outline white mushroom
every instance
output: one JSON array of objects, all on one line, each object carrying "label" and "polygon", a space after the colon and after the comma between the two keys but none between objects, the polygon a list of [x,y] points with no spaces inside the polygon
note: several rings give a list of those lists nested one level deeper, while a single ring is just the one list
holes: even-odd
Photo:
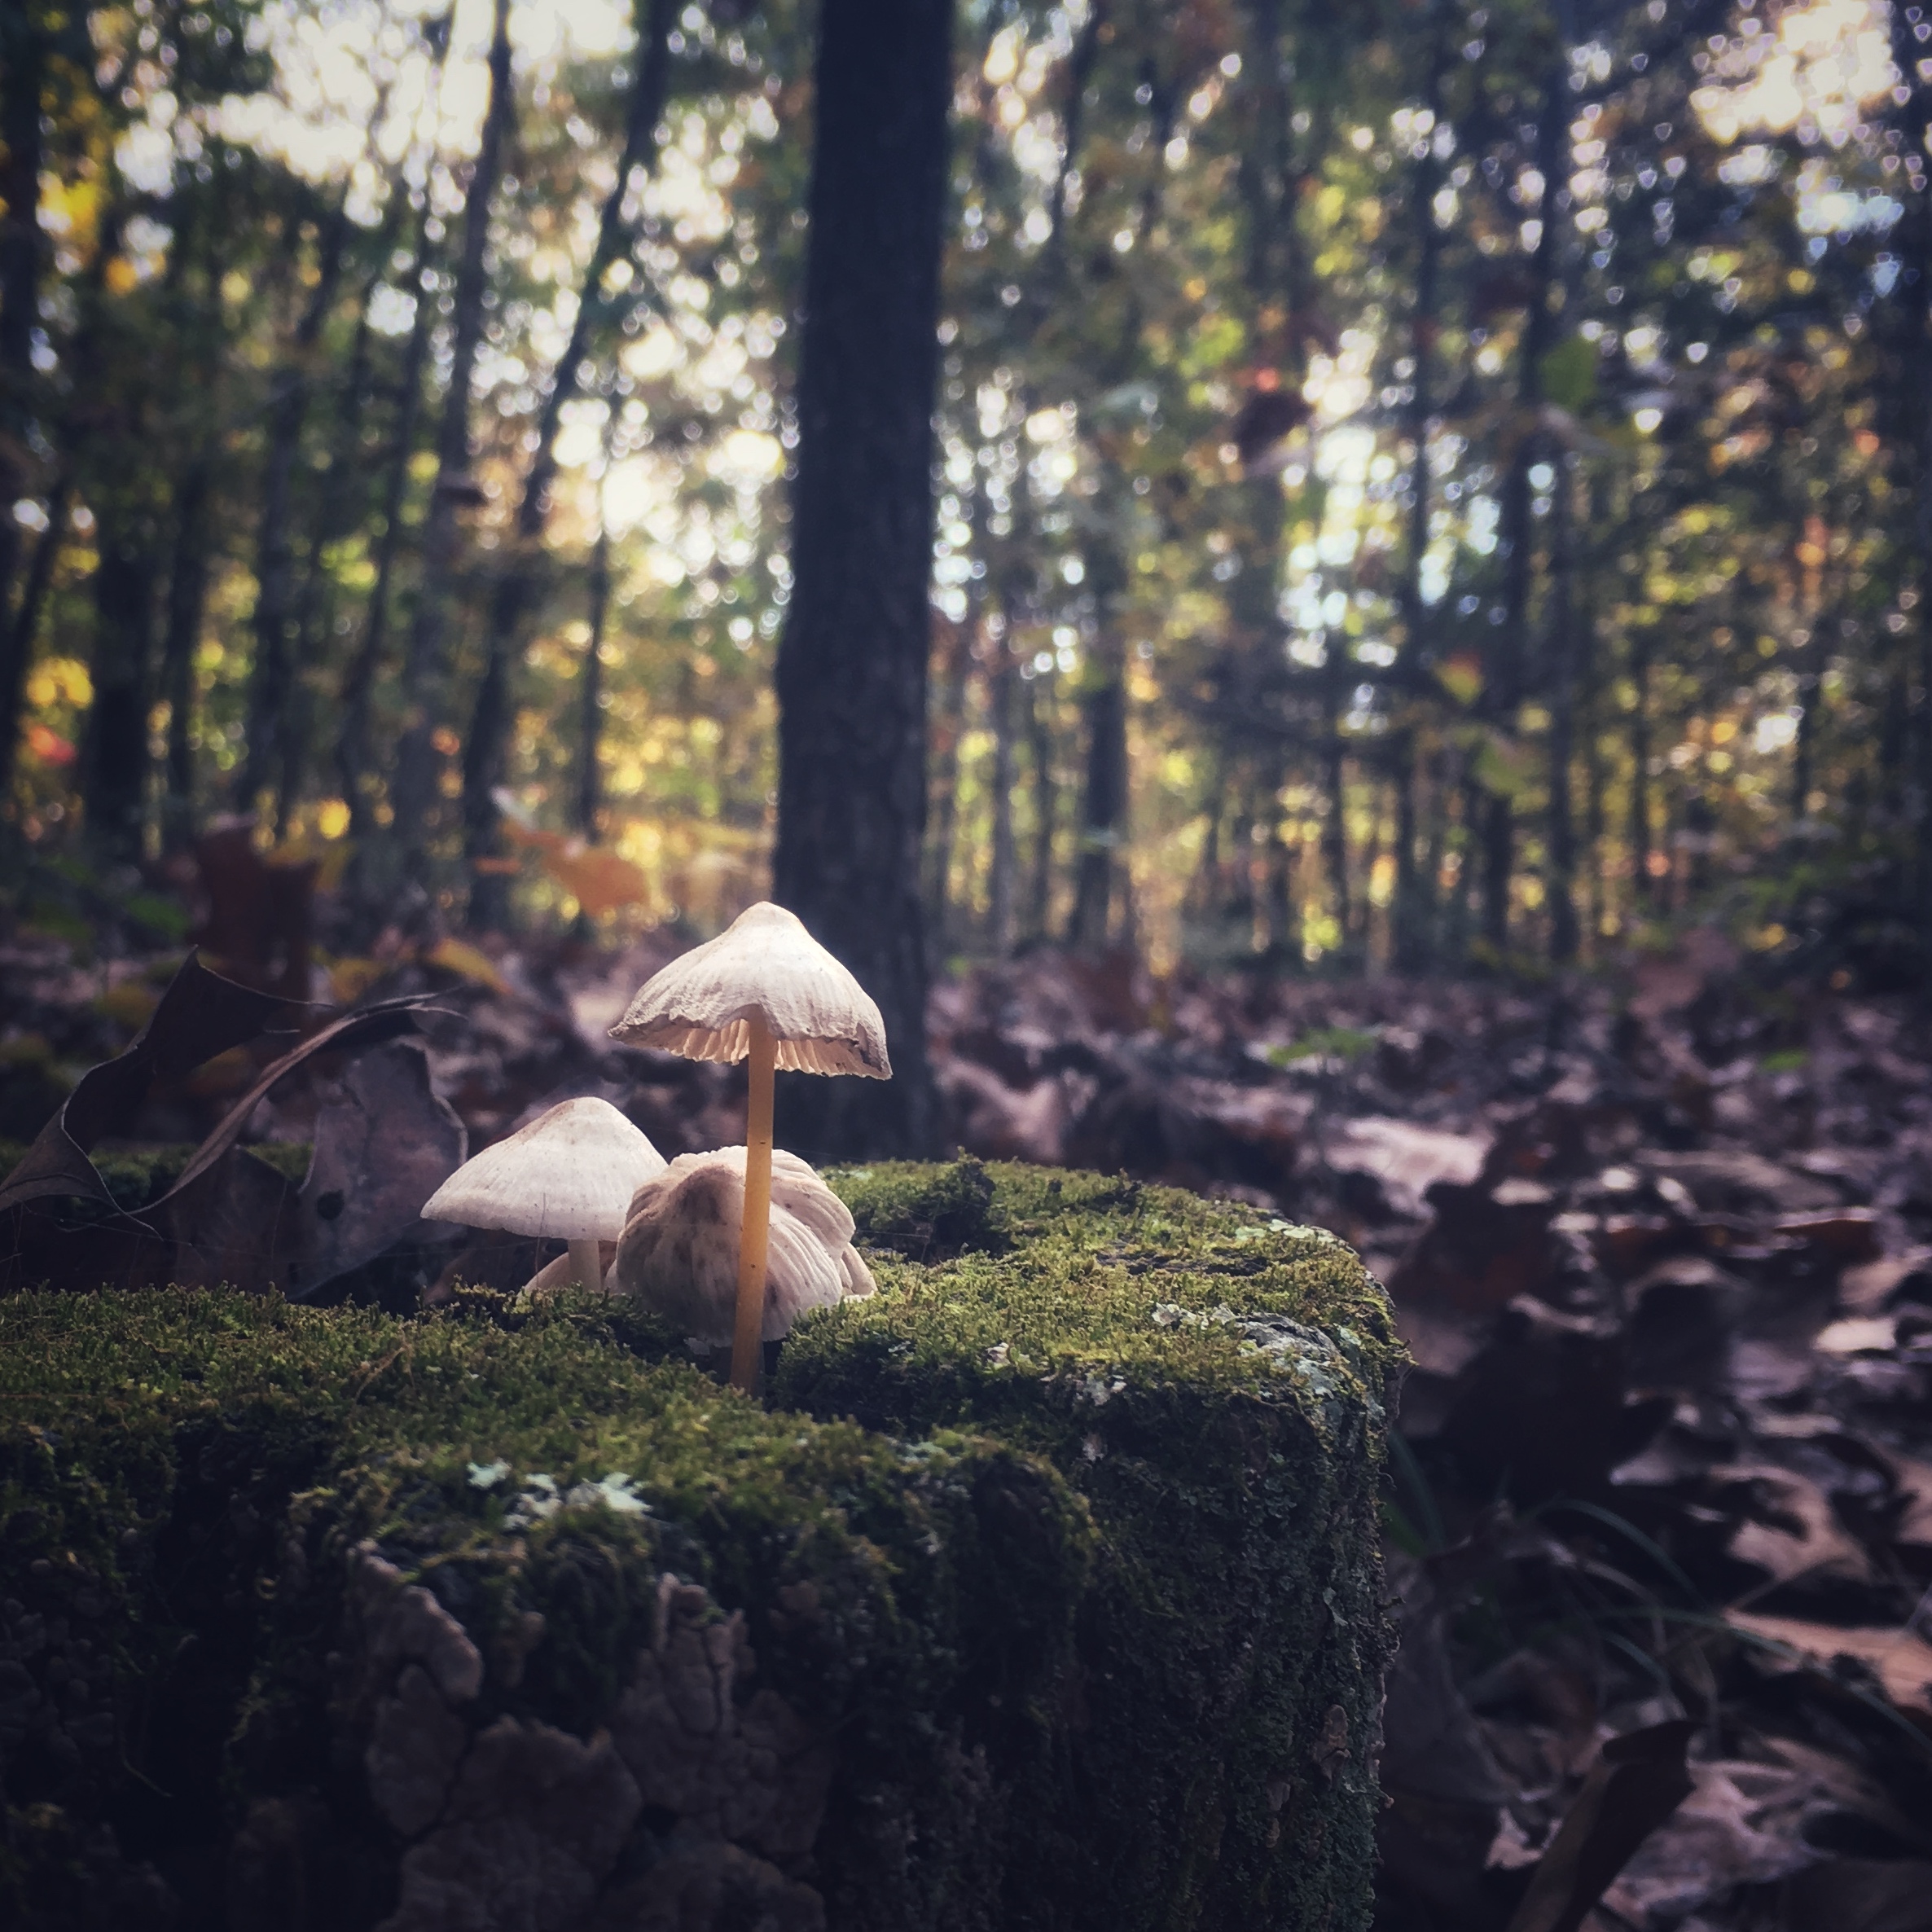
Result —
[{"label": "white mushroom", "polygon": [[[737,1147],[679,1157],[637,1192],[609,1277],[613,1290],[635,1296],[678,1323],[687,1334],[714,1346],[736,1341],[740,1251],[744,1203],[747,1148]],[[806,1161],[783,1150],[773,1150],[767,1252],[758,1339],[769,1341],[784,1337],[806,1310],[873,1293],[873,1279],[851,1242],[854,1220],[844,1205]]]},{"label": "white mushroom", "polygon": [[849,971],[813,938],[794,915],[769,902],[749,907],[723,934],[674,960],[645,984],[611,1034],[622,1042],[705,1060],[749,1060],[747,1138],[731,1381],[748,1393],[756,1389],[772,1192],[772,1105],[774,1069],[889,1078],[891,1069],[880,1010]]},{"label": "white mushroom", "polygon": [[[639,1187],[665,1170],[665,1162],[646,1135],[608,1102],[590,1097],[566,1100],[466,1162],[446,1180],[424,1206],[421,1218],[549,1239],[562,1238],[568,1242],[568,1277],[591,1288],[601,1285],[603,1272],[599,1243],[619,1238],[632,1197]],[[553,1262],[531,1284],[552,1285]]]}]

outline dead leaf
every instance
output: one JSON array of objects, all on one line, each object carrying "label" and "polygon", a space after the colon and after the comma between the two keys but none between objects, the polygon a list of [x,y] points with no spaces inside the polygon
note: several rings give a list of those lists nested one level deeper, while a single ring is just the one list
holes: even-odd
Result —
[{"label": "dead leaf", "polygon": [[112,1200],[87,1153],[103,1139],[124,1132],[152,1085],[178,1082],[206,1060],[256,1038],[288,1008],[283,999],[212,973],[191,951],[169,983],[147,1025],[124,1053],[88,1070],[0,1188],[0,1211],[47,1197],[85,1197],[112,1206]]},{"label": "dead leaf", "polygon": [[1645,1838],[1669,1817],[1694,1788],[1684,1755],[1696,1725],[1680,1719],[1628,1732],[1608,1742],[1532,1876],[1528,1890],[1508,1923],[1508,1932],[1574,1932]]},{"label": "dead leaf", "polygon": [[419,955],[423,964],[439,967],[507,997],[512,989],[493,959],[478,948],[468,942],[446,937]]},{"label": "dead leaf", "polygon": [[421,1205],[467,1156],[467,1134],[454,1111],[432,1090],[426,1055],[419,1043],[394,1039],[353,1060],[325,1102],[317,1122],[311,1165],[299,1195],[299,1250],[289,1270],[291,1296],[310,1298],[327,1283],[375,1258],[399,1240],[419,1230]]},{"label": "dead leaf", "polygon": [[1908,1628],[1833,1626],[1807,1620],[1733,1610],[1726,1613],[1726,1621],[1735,1629],[1755,1640],[1760,1665],[1767,1660],[1762,1645],[1774,1645],[1772,1658],[1782,1654],[1789,1668],[1805,1664],[1823,1668],[1839,1657],[1850,1658],[1865,1666],[1877,1677],[1889,1697],[1898,1706],[1932,1717],[1932,1644]]}]

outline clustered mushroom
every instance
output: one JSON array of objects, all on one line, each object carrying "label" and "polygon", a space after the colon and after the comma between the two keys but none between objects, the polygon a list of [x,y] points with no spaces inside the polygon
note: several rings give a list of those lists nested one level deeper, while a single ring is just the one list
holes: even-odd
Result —
[{"label": "clustered mushroom", "polygon": [[[882,1016],[854,977],[784,908],[762,902],[746,910],[724,933],[674,960],[640,989],[611,1036],[626,1043],[718,1062],[749,1060],[746,1144],[665,1161],[642,1133],[604,1100],[568,1100],[458,1169],[423,1208],[423,1217],[568,1241],[568,1251],[527,1284],[538,1292],[573,1281],[636,1296],[682,1322],[696,1341],[731,1346],[731,1384],[754,1393],[765,1341],[783,1337],[805,1310],[873,1292],[872,1279],[851,1243],[854,1223],[844,1205],[805,1161],[772,1146],[775,1071],[891,1078]],[[606,1274],[599,1244],[617,1242],[617,1257]]]}]

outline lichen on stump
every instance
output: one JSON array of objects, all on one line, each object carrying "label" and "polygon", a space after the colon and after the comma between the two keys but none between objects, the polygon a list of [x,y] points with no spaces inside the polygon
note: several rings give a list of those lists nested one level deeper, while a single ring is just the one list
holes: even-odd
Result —
[{"label": "lichen on stump", "polygon": [[26,1928],[312,1925],[547,1932],[1184,1927],[1360,1928],[1368,1919],[1382,1622],[1373,1508],[1386,1385],[1399,1355],[1381,1297],[1342,1245],[1257,1214],[1128,1182],[961,1163],[836,1175],[873,1255],[880,1293],[810,1317],[784,1346],[767,1407],[718,1389],[648,1316],[586,1298],[524,1312],[485,1294],[415,1321],[220,1292],[21,1296],[0,1302],[0,1919]]}]

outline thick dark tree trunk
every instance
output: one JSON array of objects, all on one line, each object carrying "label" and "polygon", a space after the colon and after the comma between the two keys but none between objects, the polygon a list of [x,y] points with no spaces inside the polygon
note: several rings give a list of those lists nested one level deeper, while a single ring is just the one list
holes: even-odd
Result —
[{"label": "thick dark tree trunk", "polygon": [[946,200],[951,0],[824,0],[816,67],[816,112],[803,331],[797,388],[800,441],[793,531],[796,591],[777,659],[780,772],[773,891],[855,974],[880,1005],[896,1074],[891,1082],[786,1076],[779,1099],[785,1144],[808,1157],[923,1153],[937,1144],[937,1122],[924,1039],[926,964],[919,874],[924,815],[933,438],[941,237]]},{"label": "thick dark tree trunk", "polygon": [[[0,801],[11,788],[31,630],[12,621],[11,593],[22,542],[22,529],[10,512],[13,502],[29,493],[30,479],[17,460],[28,449],[36,384],[32,358],[42,250],[37,216],[42,153],[42,93],[48,48],[46,33],[32,8],[23,5],[0,10],[0,141],[5,143],[5,160],[0,163],[0,193],[6,211],[0,217]],[[55,538],[51,526],[40,538],[43,548]]]},{"label": "thick dark tree trunk", "polygon": [[323,225],[317,247],[317,278],[295,332],[287,359],[274,380],[267,415],[267,441],[257,536],[257,593],[252,624],[255,652],[248,685],[244,754],[234,788],[234,803],[239,811],[253,811],[261,793],[275,783],[281,767],[285,737],[295,726],[291,714],[295,666],[292,624],[293,617],[292,494],[296,459],[313,392],[312,371],[317,341],[332,304],[349,229],[345,192]]},{"label": "thick dark tree trunk", "polygon": [[495,0],[490,64],[490,90],[478,151],[466,190],[463,244],[452,299],[450,368],[437,445],[437,471],[422,533],[420,580],[402,678],[403,730],[397,750],[393,792],[394,841],[408,877],[426,884],[434,844],[442,828],[440,756],[434,739],[451,711],[448,693],[454,577],[458,551],[458,510],[473,487],[469,433],[472,380],[484,325],[488,277],[485,264],[491,209],[512,129],[514,108],[507,0]]},{"label": "thick dark tree trunk", "polygon": [[336,753],[336,775],[349,811],[349,836],[355,844],[358,885],[364,877],[363,854],[375,825],[371,750],[371,715],[375,685],[386,656],[395,568],[403,534],[403,508],[424,398],[424,374],[435,308],[422,285],[433,250],[427,231],[431,216],[429,197],[424,193],[408,282],[415,300],[414,318],[397,384],[398,400],[384,489],[381,533],[376,545],[374,579],[361,640],[344,674],[339,697],[340,726]]},{"label": "thick dark tree trunk", "polygon": [[507,919],[508,876],[498,870],[477,868],[476,861],[500,857],[500,814],[494,795],[507,778],[508,735],[515,707],[515,683],[525,647],[526,619],[542,591],[545,558],[542,544],[558,467],[555,446],[564,410],[579,392],[587,353],[613,305],[604,290],[607,271],[630,244],[622,211],[637,170],[655,171],[656,130],[667,94],[670,58],[667,38],[677,14],[678,0],[640,0],[636,72],[627,113],[626,138],[613,186],[603,204],[597,241],[586,274],[570,338],[555,368],[536,431],[536,448],[525,483],[507,555],[485,607],[485,666],[464,746],[463,806],[466,858],[472,867],[471,923],[499,927]]},{"label": "thick dark tree trunk", "polygon": [[[1927,308],[1932,301],[1932,182],[1909,194],[1907,213],[1896,231],[1903,262],[1895,285],[1899,327],[1895,362],[1899,396],[1895,472],[1912,507],[1913,550],[1918,570],[1915,661],[1905,681],[1917,687],[1910,735],[1912,755],[1908,806],[1916,844],[1916,887],[1923,969],[1927,990],[1932,990],[1932,327]],[[1898,116],[1907,151],[1924,156],[1932,130],[1932,89],[1920,64],[1926,50],[1917,37],[1923,25],[1917,10],[1895,3],[1890,10],[1893,59],[1909,89]]]}]

